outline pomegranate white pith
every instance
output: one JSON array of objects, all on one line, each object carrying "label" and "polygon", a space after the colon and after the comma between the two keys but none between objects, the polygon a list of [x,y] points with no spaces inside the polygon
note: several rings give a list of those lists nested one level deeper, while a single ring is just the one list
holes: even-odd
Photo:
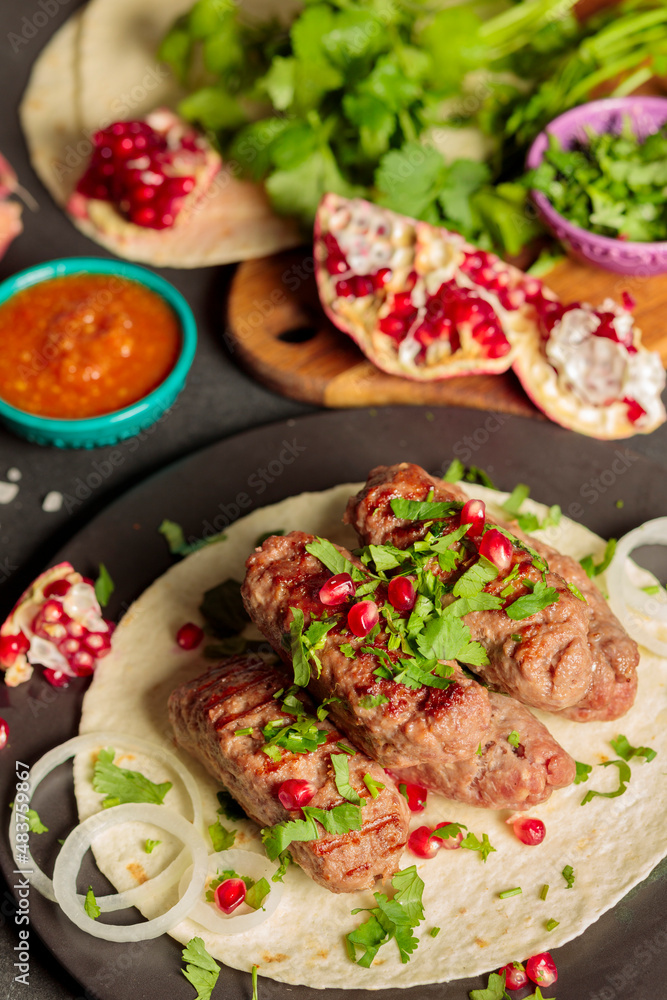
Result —
[{"label": "pomegranate white pith", "polygon": [[5,672],[5,684],[14,687],[30,679],[35,664],[45,667],[44,676],[54,687],[65,686],[72,678],[92,674],[98,660],[110,653],[113,626],[102,617],[93,584],[78,573],[66,561],[41,574],[26,591],[0,629],[0,666]]},{"label": "pomegranate white pith", "polygon": [[160,230],[173,228],[184,223],[221,168],[221,159],[204,137],[168,109],[157,109],[142,120],[117,122],[93,135],[93,152],[87,170],[78,182],[67,206],[71,214],[80,219],[89,219],[102,230],[114,230],[127,225]]}]

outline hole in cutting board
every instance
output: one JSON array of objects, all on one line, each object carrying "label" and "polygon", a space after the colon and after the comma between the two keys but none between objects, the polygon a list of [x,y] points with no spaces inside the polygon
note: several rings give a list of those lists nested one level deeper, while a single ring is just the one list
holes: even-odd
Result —
[{"label": "hole in cutting board", "polygon": [[286,343],[297,344],[304,343],[314,338],[318,332],[313,326],[303,326],[287,330],[278,335],[279,340]]}]

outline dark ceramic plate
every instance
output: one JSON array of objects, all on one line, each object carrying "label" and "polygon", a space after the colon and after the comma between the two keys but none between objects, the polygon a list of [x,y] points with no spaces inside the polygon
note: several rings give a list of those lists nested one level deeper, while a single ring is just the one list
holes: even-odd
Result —
[{"label": "dark ceramic plate", "polygon": [[[113,618],[172,562],[157,528],[164,516],[182,523],[187,537],[220,531],[240,514],[305,490],[321,490],[340,482],[363,479],[374,464],[413,460],[435,473],[443,472],[453,455],[487,470],[499,488],[512,488],[519,480],[530,484],[534,498],[556,504],[604,537],[621,534],[643,521],[663,514],[667,471],[637,455],[625,444],[595,442],[539,421],[447,408],[434,414],[421,410],[390,410],[329,412],[251,431],[205,449],[154,476],[100,513],[58,555],[88,573],[102,560],[112,572],[117,588],[109,610]],[[667,895],[660,868],[580,937],[554,953],[560,976],[557,986],[545,992],[562,1000],[638,1000],[660,995],[667,947],[664,917]],[[180,947],[167,936],[142,944],[116,945],[94,939],[77,930],[55,906],[30,893],[30,922],[60,963],[84,986],[85,1000],[192,1000],[192,987],[180,976]],[[65,691],[54,691],[37,674],[29,684],[14,690],[1,687],[0,703],[13,733],[0,776],[0,808],[6,808],[14,793],[13,758],[33,763],[44,751],[76,734],[84,684],[78,681]],[[47,868],[61,838],[77,820],[68,776],[62,768],[34,800],[38,811],[49,819],[50,830],[34,847]],[[466,1000],[469,990],[486,984],[481,979],[383,992],[388,1000]],[[261,1000],[289,996],[296,1000],[359,1000],[367,991],[315,990],[260,980]],[[230,1000],[249,1000],[250,976],[224,968],[215,995]],[[0,840],[0,862],[11,886],[13,868],[5,832]],[[614,837],[612,826],[601,835]]]}]

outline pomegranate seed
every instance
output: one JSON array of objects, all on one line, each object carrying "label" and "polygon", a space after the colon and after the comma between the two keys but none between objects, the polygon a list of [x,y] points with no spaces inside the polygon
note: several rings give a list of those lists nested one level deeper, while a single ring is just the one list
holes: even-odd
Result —
[{"label": "pomegranate seed", "polygon": [[55,688],[63,688],[69,685],[71,677],[63,672],[55,670],[51,668],[46,668],[43,673],[46,680]]},{"label": "pomegranate seed", "polygon": [[75,638],[81,638],[87,634],[87,630],[84,625],[72,619],[68,619],[66,625],[66,630],[69,635]]},{"label": "pomegranate seed", "polygon": [[85,650],[79,650],[72,655],[69,659],[70,665],[76,676],[87,676],[93,673],[95,663],[95,657]]},{"label": "pomegranate seed", "polygon": [[63,653],[64,656],[69,657],[80,650],[81,644],[77,638],[69,637],[69,636],[57,643],[59,651]]},{"label": "pomegranate seed", "polygon": [[343,256],[340,246],[334,235],[330,232],[326,232],[323,237],[323,241],[326,248],[330,255],[341,257]]},{"label": "pomegranate seed", "polygon": [[427,826],[422,826],[411,832],[408,838],[407,845],[410,851],[418,857],[428,859],[435,857],[443,842],[438,838],[431,839],[432,828]]},{"label": "pomegranate seed", "polygon": [[464,505],[460,517],[460,524],[471,524],[466,533],[467,536],[472,537],[480,535],[484,525],[485,517],[485,505],[483,501],[475,499],[470,499]]},{"label": "pomegranate seed", "polygon": [[63,597],[67,594],[71,587],[71,583],[64,579],[51,581],[44,589],[43,594],[45,598],[54,597]]},{"label": "pomegranate seed", "polygon": [[403,316],[407,315],[413,312],[415,308],[409,292],[401,292],[394,295],[392,305],[398,315]]},{"label": "pomegranate seed", "polygon": [[319,592],[319,599],[324,605],[331,606],[336,606],[345,603],[349,598],[354,596],[356,588],[349,573],[341,573],[333,576],[328,579],[321,588]]},{"label": "pomegranate seed", "polygon": [[628,407],[627,415],[630,422],[634,424],[638,422],[646,413],[644,409],[637,401],[627,398],[626,397],[623,401]]},{"label": "pomegranate seed", "polygon": [[203,629],[194,623],[189,622],[180,627],[176,635],[176,642],[179,647],[185,650],[191,650],[200,645],[204,635]]},{"label": "pomegranate seed", "polygon": [[26,653],[30,646],[30,642],[23,632],[19,631],[17,634],[0,636],[0,664],[6,667],[12,666],[18,656]]},{"label": "pomegranate seed", "polygon": [[528,977],[522,963],[510,963],[499,970],[499,974],[505,973],[506,977],[506,989],[513,990],[520,989],[528,984]]},{"label": "pomegranate seed", "polygon": [[353,283],[351,279],[342,279],[336,283],[335,287],[337,296],[347,298],[352,298],[355,294]]},{"label": "pomegranate seed", "polygon": [[377,623],[379,619],[379,611],[377,605],[371,600],[360,602],[352,606],[347,617],[347,623],[352,632],[359,637],[363,637],[367,635]]},{"label": "pomegranate seed", "polygon": [[315,786],[309,781],[302,779],[288,779],[281,784],[278,791],[278,798],[286,810],[294,810],[306,805],[311,801],[315,794]]},{"label": "pomegranate seed", "polygon": [[214,895],[215,904],[222,911],[227,914],[232,913],[238,906],[244,902],[246,894],[246,887],[242,879],[238,878],[230,878],[225,880],[216,887]]},{"label": "pomegranate seed", "polygon": [[92,578],[85,576],[83,576],[81,582],[93,588],[93,590],[95,586],[95,582]]},{"label": "pomegranate seed", "polygon": [[388,772],[397,784],[400,792],[406,798],[410,812],[419,812],[423,811],[426,803],[428,792],[425,787],[415,783],[403,781],[400,777]]},{"label": "pomegranate seed", "polygon": [[5,719],[0,718],[0,750],[4,748],[8,742],[9,736],[9,726]]},{"label": "pomegranate seed", "polygon": [[156,213],[154,209],[148,206],[145,206],[130,212],[130,221],[137,225],[147,227],[153,227],[156,219]]},{"label": "pomegranate seed", "polygon": [[636,301],[630,292],[626,290],[622,290],[621,297],[623,308],[627,311],[632,311],[636,305]]},{"label": "pomegranate seed", "polygon": [[515,834],[522,843],[531,846],[539,845],[545,839],[546,830],[544,822],[538,818],[526,817],[522,817],[515,820],[512,825]]},{"label": "pomegranate seed", "polygon": [[411,610],[415,603],[417,594],[415,586],[412,578],[405,576],[399,576],[391,579],[388,585],[388,599],[393,608],[399,612],[403,612]]},{"label": "pomegranate seed", "polygon": [[485,347],[486,354],[488,358],[493,359],[503,357],[510,352],[511,346],[504,335],[499,335],[486,344]]},{"label": "pomegranate seed", "polygon": [[40,615],[43,622],[50,623],[58,622],[62,619],[67,617],[63,609],[62,603],[52,599],[45,602],[41,609]]},{"label": "pomegranate seed", "polygon": [[344,273],[349,270],[348,265],[344,258],[341,257],[329,256],[326,261],[326,266],[327,270],[330,275],[335,275]]},{"label": "pomegranate seed", "polygon": [[374,283],[372,278],[368,276],[356,276],[354,283],[355,293],[357,297],[364,297],[373,294],[375,288]]},{"label": "pomegranate seed", "polygon": [[[463,832],[459,829],[455,836],[443,837],[433,837],[433,840],[437,842],[439,846],[445,849],[450,850],[458,849],[463,839]],[[434,832],[451,825],[449,822],[444,822],[437,825]]]},{"label": "pomegranate seed", "polygon": [[392,275],[392,270],[386,267],[380,269],[373,277],[374,286],[376,290],[382,290],[391,279]]},{"label": "pomegranate seed", "polygon": [[526,963],[526,971],[528,978],[537,984],[541,987],[548,987],[558,980],[558,976],[557,969],[554,961],[550,953],[546,952],[534,956],[528,959]]},{"label": "pomegranate seed", "polygon": [[496,529],[490,529],[483,535],[478,548],[479,554],[485,557],[497,567],[501,572],[509,568],[512,562],[513,550],[512,544],[509,539]]},{"label": "pomegranate seed", "polygon": [[408,275],[405,283],[405,287],[409,292],[415,287],[418,277],[416,271],[411,271]]},{"label": "pomegranate seed", "polygon": [[156,187],[146,184],[140,184],[132,190],[132,203],[140,202],[139,203],[151,201],[155,197],[156,191]]},{"label": "pomegranate seed", "polygon": [[396,339],[400,340],[405,335],[407,328],[407,320],[395,314],[391,314],[381,318],[378,323],[380,331]]},{"label": "pomegranate seed", "polygon": [[109,632],[94,632],[87,635],[84,640],[84,645],[88,652],[89,652],[98,659],[102,658],[110,652],[111,646],[111,637]]}]

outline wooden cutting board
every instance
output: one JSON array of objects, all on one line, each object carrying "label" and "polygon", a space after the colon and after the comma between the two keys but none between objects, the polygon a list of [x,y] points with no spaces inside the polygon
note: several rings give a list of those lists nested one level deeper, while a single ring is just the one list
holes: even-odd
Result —
[{"label": "wooden cutting board", "polygon": [[[230,288],[226,342],[232,354],[249,373],[272,390],[304,402],[331,407],[371,407],[395,404],[418,405],[455,405],[525,415],[540,416],[511,371],[501,375],[459,377],[437,382],[419,383],[378,371],[364,356],[353,341],[330,323],[320,306],[313,271],[312,252],[304,248],[242,263],[237,269]],[[544,280],[564,301],[584,300],[596,305],[609,295],[617,300],[626,288],[638,302],[635,313],[646,347],[658,351],[667,367],[667,275],[641,278],[613,274],[567,259],[555,267]]]}]

